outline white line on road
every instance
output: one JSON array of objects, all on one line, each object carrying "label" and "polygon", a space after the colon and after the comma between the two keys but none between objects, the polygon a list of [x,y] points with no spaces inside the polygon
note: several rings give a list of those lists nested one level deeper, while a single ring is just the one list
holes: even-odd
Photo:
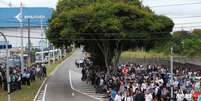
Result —
[{"label": "white line on road", "polygon": [[45,101],[46,93],[47,87],[47,83],[45,86],[43,97],[42,101]]},{"label": "white line on road", "polygon": [[46,82],[48,78],[52,75],[54,75],[56,71],[57,71],[59,67],[67,61],[69,60],[69,57],[70,58],[76,54],[77,50],[74,51],[76,52],[74,52],[68,57],[67,58],[67,59],[63,60],[65,61],[61,61],[63,62],[58,65],[57,66],[50,74],[51,75],[46,78],[45,77],[45,81],[44,79],[43,82],[37,92],[33,100],[34,101],[36,101],[38,96],[39,96],[40,91],[41,91],[43,86]]},{"label": "white line on road", "polygon": [[33,101],[36,101],[38,96],[39,96],[40,92],[41,91],[43,86],[45,83],[47,79],[46,77],[45,79],[42,83],[39,89],[38,90],[36,95],[35,96]]},{"label": "white line on road", "polygon": [[95,97],[82,92],[79,90],[74,88],[72,82],[71,74],[71,70],[69,70],[69,77],[71,89],[73,90],[72,96],[74,94],[74,90],[75,91],[82,94],[97,100],[102,101],[101,99]]}]

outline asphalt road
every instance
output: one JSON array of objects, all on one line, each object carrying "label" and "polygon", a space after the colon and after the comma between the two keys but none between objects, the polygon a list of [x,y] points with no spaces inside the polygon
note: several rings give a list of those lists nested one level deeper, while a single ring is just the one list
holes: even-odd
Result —
[{"label": "asphalt road", "polygon": [[97,100],[93,98],[82,94],[77,92],[76,91],[74,96],[72,96],[72,94],[73,90],[71,89],[69,77],[69,69],[72,70],[74,68],[76,68],[74,63],[76,59],[80,59],[83,55],[80,50],[77,50],[73,55],[66,60],[64,61],[66,62],[62,63],[53,75],[49,77],[49,78],[46,83],[47,87],[46,86],[45,97],[45,101],[97,101]]}]

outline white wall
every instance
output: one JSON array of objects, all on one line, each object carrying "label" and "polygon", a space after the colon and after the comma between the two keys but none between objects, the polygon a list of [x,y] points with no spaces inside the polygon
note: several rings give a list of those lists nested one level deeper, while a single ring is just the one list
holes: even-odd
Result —
[{"label": "white wall", "polygon": [[[20,28],[0,28],[0,32],[2,32],[6,35],[8,35],[7,38],[10,44],[14,47],[20,47],[21,45],[21,40],[20,35],[21,37]],[[39,37],[41,38],[41,32],[40,28],[31,28],[30,36],[33,37]],[[34,46],[39,46],[39,42],[41,39],[37,39],[31,38],[31,42],[33,45]],[[23,30],[23,35],[24,37],[28,37],[28,30],[29,29],[25,28]],[[28,41],[28,39],[26,38],[23,39],[24,45],[25,46],[26,46]],[[4,38],[0,37],[0,41],[3,41],[3,39]],[[18,37],[9,37],[11,36],[20,36]],[[45,33],[43,36],[45,37]]]}]

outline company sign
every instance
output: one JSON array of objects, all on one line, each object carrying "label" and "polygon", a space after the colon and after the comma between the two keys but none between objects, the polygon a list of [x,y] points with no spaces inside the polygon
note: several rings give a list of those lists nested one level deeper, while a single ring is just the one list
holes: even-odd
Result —
[{"label": "company sign", "polygon": [[46,17],[43,15],[25,15],[24,18],[27,19],[42,19]]}]

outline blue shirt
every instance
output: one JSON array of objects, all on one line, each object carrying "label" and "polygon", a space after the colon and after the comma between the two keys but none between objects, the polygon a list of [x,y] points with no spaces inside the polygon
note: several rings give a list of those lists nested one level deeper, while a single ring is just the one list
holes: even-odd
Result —
[{"label": "blue shirt", "polygon": [[111,94],[111,98],[114,99],[116,95],[117,94],[115,90],[112,90]]}]

